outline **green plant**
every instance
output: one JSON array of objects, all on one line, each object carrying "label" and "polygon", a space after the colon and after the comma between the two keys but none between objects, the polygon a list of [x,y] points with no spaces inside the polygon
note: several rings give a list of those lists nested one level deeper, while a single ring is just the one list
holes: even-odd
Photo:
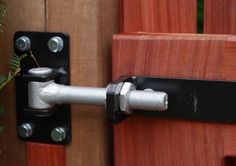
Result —
[{"label": "green plant", "polygon": [[[18,56],[14,53],[11,57],[9,61],[9,67],[10,69],[7,75],[0,74],[0,92],[13,78],[20,72],[21,68],[20,64],[22,60],[26,57],[27,57],[27,54],[26,54],[19,56]],[[5,113],[3,106],[0,105],[0,116],[4,115]],[[4,131],[3,130],[3,127],[0,127],[0,132]]]},{"label": "green plant", "polygon": [[[21,70],[20,66],[21,60],[23,60],[27,55],[28,54],[21,55],[23,56],[18,56],[14,53],[11,57],[9,61],[9,71],[6,75],[2,74],[0,74],[0,91],[17,75],[20,71]],[[3,19],[6,13],[6,4],[0,1],[0,32],[2,32],[2,28],[1,28],[3,25]],[[4,115],[5,114],[4,107],[0,105],[0,116]],[[0,126],[0,132],[4,131],[3,130],[3,127]]]},{"label": "green plant", "polygon": [[10,69],[10,70],[7,75],[0,75],[0,90],[8,84],[20,71],[21,70],[20,66],[21,60],[25,58],[28,55],[26,54],[25,54],[19,57],[20,56],[18,56],[14,53],[10,59],[9,63]]}]

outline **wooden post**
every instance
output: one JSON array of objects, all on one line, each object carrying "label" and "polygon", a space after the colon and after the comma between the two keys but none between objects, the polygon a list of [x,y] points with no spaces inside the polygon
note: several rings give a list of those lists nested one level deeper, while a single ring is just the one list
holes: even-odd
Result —
[{"label": "wooden post", "polygon": [[[61,31],[66,32],[70,35],[71,41],[71,83],[74,85],[99,86],[103,86],[110,81],[111,75],[110,69],[111,67],[111,47],[112,35],[118,31],[118,0],[79,0],[75,1],[69,0],[65,1],[61,0],[41,0],[33,2],[29,0],[23,0],[20,2],[12,0],[6,0],[8,7],[8,12],[5,23],[6,27],[1,41],[0,72],[7,72],[8,67],[7,62],[12,50],[13,42],[12,40],[14,32],[19,30],[46,31]],[[31,143],[27,143],[27,148],[25,148],[25,144],[17,138],[16,133],[15,105],[14,88],[13,83],[0,93],[0,99],[7,109],[7,115],[0,119],[0,124],[6,127],[6,131],[0,135],[0,150],[3,150],[0,154],[0,165],[12,165],[25,166],[27,161],[29,166],[60,166],[89,165],[104,166],[109,165],[109,133],[107,132],[109,129],[105,116],[105,112],[102,108],[82,106],[72,106],[72,128],[73,132],[72,143],[66,147],[62,146],[54,146],[43,144]],[[27,160],[26,157],[26,150],[27,152]]]}]

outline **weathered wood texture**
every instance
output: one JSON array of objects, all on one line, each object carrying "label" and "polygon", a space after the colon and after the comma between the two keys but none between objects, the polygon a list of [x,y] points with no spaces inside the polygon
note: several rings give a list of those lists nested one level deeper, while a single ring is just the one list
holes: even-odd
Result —
[{"label": "weathered wood texture", "polygon": [[53,145],[34,143],[27,143],[27,150],[28,166],[65,166],[66,162],[65,154],[65,150],[64,146]]},{"label": "weathered wood texture", "polygon": [[196,17],[197,5],[197,0],[148,0],[150,1],[142,0],[121,0],[120,11],[120,32],[135,32],[139,31],[150,32],[177,32],[192,33],[196,32],[197,24],[196,26],[197,15]]},{"label": "weathered wood texture", "polygon": [[[117,0],[79,0],[75,1],[51,0],[47,2],[47,31],[63,31],[69,33],[71,40],[71,64],[71,82],[73,85],[96,86],[104,86],[109,82],[111,75],[110,67],[111,61],[111,46],[112,36],[117,30],[118,14],[117,16],[118,5]],[[74,105],[72,106],[72,141],[71,145],[67,146],[66,151],[67,166],[81,165],[82,166],[90,166],[94,165],[99,166],[104,166],[109,165],[109,161],[108,144],[109,140],[107,131],[108,129],[108,125],[105,116],[105,112],[102,108]]]},{"label": "weathered wood texture", "polygon": [[[7,5],[7,12],[6,16],[4,20],[3,33],[0,34],[0,73],[8,73],[8,60],[11,55],[13,51],[13,35],[16,31],[21,30],[44,31],[45,27],[45,7],[44,0],[38,0],[33,2],[30,0],[14,1],[16,0],[3,0]],[[0,166],[11,166],[15,165],[20,166],[26,166],[26,151],[24,142],[19,140],[16,135],[15,95],[14,81],[4,89],[4,90],[0,92],[0,102],[5,108],[7,114],[0,118],[0,126],[3,126],[5,130],[3,133],[0,133]]]},{"label": "weathered wood texture", "polygon": [[204,33],[221,34],[236,34],[236,0],[205,0],[204,3],[205,8],[204,17]]},{"label": "weathered wood texture", "polygon": [[[234,140],[236,133],[236,127],[233,125],[228,125],[209,123],[194,122],[166,119],[154,117],[145,117],[133,116],[119,124],[114,126],[114,136],[115,166],[129,166],[158,165],[167,166],[171,165],[180,166],[194,165],[209,166],[209,165],[220,166],[224,164],[224,156],[236,156],[236,147]],[[228,35],[214,35],[160,34],[147,34],[145,35],[139,34],[137,35],[115,35],[113,41],[113,79],[117,79],[120,75],[140,75],[153,76],[194,78],[205,79],[236,80],[236,67],[234,62],[236,61],[236,37]]]}]

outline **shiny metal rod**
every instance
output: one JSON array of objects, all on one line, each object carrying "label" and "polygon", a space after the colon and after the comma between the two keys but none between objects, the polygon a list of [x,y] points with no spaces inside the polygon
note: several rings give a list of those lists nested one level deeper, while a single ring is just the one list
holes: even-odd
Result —
[{"label": "shiny metal rod", "polygon": [[[60,85],[55,83],[51,83],[42,89],[39,95],[40,98],[45,102],[52,105],[53,104],[76,103],[90,105],[96,105],[105,106],[106,98],[106,88],[83,87],[77,86],[70,86]],[[166,110],[168,105],[168,100],[167,95],[165,92],[145,91],[137,90],[133,90],[129,93],[127,104],[128,104],[130,109],[137,109],[157,111],[162,111]]]},{"label": "shiny metal rod", "polygon": [[[74,86],[69,86],[57,84],[52,80],[47,82],[39,82],[33,81],[28,83],[29,101],[29,107],[33,109],[47,109],[52,107],[56,104],[64,104],[64,103],[68,104],[75,103],[91,105],[95,105],[106,106],[106,99],[107,89],[105,88],[86,87]],[[121,111],[126,114],[131,114],[133,109],[145,110],[152,111],[163,111],[167,110],[168,106],[168,96],[165,92],[161,92],[149,90],[136,90],[135,85],[129,82],[125,82],[122,87],[120,92],[119,101],[119,106]],[[35,76],[41,76],[50,72],[51,72],[51,68],[34,68],[29,70],[29,73]]]},{"label": "shiny metal rod", "polygon": [[39,94],[41,99],[46,102],[52,104],[77,103],[81,104],[94,105],[101,105],[101,106],[105,105],[106,97],[106,88],[99,88],[87,87],[73,86],[69,86],[61,85],[54,83],[52,83],[41,90],[41,93]]}]

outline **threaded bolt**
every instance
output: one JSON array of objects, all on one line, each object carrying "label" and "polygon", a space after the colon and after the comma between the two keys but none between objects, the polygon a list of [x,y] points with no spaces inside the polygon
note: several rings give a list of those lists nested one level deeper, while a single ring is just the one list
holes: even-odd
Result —
[{"label": "threaded bolt", "polygon": [[168,106],[168,96],[165,92],[149,91],[144,91],[136,90],[130,92],[129,101],[129,105],[131,109],[138,109],[150,111],[158,110],[159,111],[163,111],[167,110]]}]

